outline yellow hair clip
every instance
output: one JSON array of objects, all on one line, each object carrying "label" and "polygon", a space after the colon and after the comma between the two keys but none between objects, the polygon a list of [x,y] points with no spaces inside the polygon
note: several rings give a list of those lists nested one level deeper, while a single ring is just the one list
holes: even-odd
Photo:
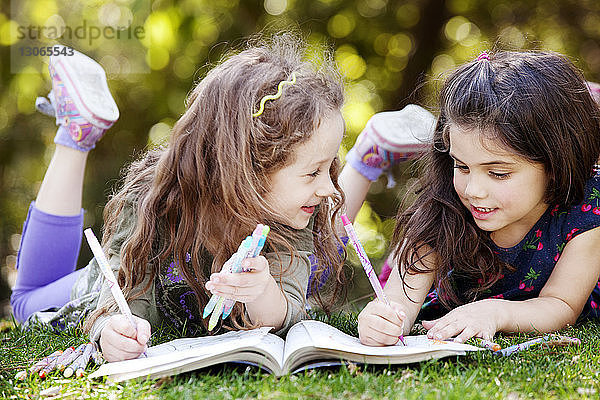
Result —
[{"label": "yellow hair clip", "polygon": [[296,77],[295,72],[292,72],[290,76],[291,79],[281,81],[278,85],[278,92],[274,95],[267,95],[262,98],[260,102],[260,106],[258,111],[252,114],[253,118],[260,116],[264,111],[264,106],[266,101],[278,99],[282,95],[283,91],[283,86],[286,84],[293,85],[296,81]]}]

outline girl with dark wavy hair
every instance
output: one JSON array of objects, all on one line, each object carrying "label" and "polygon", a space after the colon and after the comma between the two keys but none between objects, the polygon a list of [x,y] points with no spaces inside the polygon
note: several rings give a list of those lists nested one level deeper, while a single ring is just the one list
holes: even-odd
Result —
[{"label": "girl with dark wavy hair", "polygon": [[424,160],[424,171],[416,190],[416,202],[399,214],[393,238],[393,268],[385,289],[392,306],[373,300],[358,316],[361,342],[371,345],[388,345],[396,343],[400,334],[409,332],[418,315],[431,338],[463,341],[473,336],[491,339],[496,332],[554,331],[574,322],[580,317],[599,317],[600,291],[600,178],[596,164],[600,153],[600,113],[580,72],[562,55],[544,52],[500,52],[493,54],[483,53],[474,61],[461,66],[449,75],[441,91],[439,116],[430,150]]},{"label": "girl with dark wavy hair", "polygon": [[[226,57],[197,84],[188,98],[186,111],[173,127],[167,146],[149,152],[128,167],[122,186],[111,198],[104,210],[103,246],[135,318],[136,329],[118,311],[107,284],[102,282],[94,259],[84,270],[74,271],[82,231],[81,190],[87,153],[119,116],[100,65],[77,52],[76,57],[56,56],[49,61],[54,86],[48,101],[41,98],[37,107],[56,116],[59,127],[56,152],[24,227],[18,263],[18,277],[11,301],[18,320],[46,320],[56,325],[78,323],[84,315],[92,340],[98,340],[108,361],[133,358],[143,352],[152,330],[164,323],[193,336],[206,333],[207,320],[202,319],[202,310],[212,293],[239,301],[225,323],[236,329],[273,325],[281,335],[298,320],[306,318],[306,294],[312,267],[315,282],[326,283],[327,290],[312,290],[313,299],[326,311],[345,293],[344,252],[338,252],[339,238],[333,226],[344,197],[337,181],[339,166],[337,155],[344,131],[342,81],[330,55],[325,54],[321,60],[307,59],[305,45],[294,35],[282,34]],[[252,232],[258,222],[271,226],[264,256],[245,260],[247,272],[236,274],[219,273],[223,264],[236,251],[241,240]]]}]

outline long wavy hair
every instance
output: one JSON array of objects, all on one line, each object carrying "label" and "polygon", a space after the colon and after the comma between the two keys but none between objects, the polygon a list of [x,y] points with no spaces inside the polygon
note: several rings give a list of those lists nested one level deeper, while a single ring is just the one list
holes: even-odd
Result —
[{"label": "long wavy hair", "polygon": [[[333,112],[339,112],[343,104],[343,82],[329,52],[325,51],[319,60],[306,58],[306,47],[302,40],[292,34],[281,34],[271,38],[254,40],[241,52],[229,54],[196,85],[189,96],[186,110],[174,126],[167,147],[147,153],[141,160],[131,164],[120,190],[112,196],[104,211],[103,246],[109,246],[122,221],[123,211],[128,203],[133,203],[137,220],[131,234],[120,246],[121,264],[118,279],[128,299],[134,298],[133,289],[142,285],[147,270],[152,275],[143,290],[149,290],[162,263],[171,258],[183,266],[187,251],[194,256],[206,250],[213,258],[212,265],[201,265],[199,257],[191,256],[191,268],[180,268],[185,280],[193,290],[201,310],[207,302],[210,294],[203,288],[211,273],[219,271],[224,263],[236,250],[242,239],[251,233],[259,222],[269,224],[271,228],[267,242],[269,251],[286,251],[298,255],[290,242],[296,231],[278,221],[285,220],[278,211],[268,208],[262,199],[270,189],[269,176],[293,161],[295,149],[308,140],[323,120]],[[345,286],[343,259],[338,253],[336,245],[340,241],[334,229],[334,221],[345,198],[337,182],[340,165],[336,158],[329,172],[338,194],[322,202],[315,216],[313,232],[316,257],[322,267],[316,273],[316,280],[330,278],[333,283],[333,296],[341,295]],[[293,71],[296,77],[295,84],[286,86],[280,98],[266,102],[264,112],[256,118],[252,117],[263,96],[276,93],[280,82],[289,79]],[[237,328],[252,327],[238,302],[231,315],[232,324]],[[282,271],[273,274],[276,279],[286,273],[287,266],[282,266]],[[325,266],[329,266],[334,273],[324,275]],[[110,308],[95,311],[96,317]],[[328,303],[322,302],[323,309],[328,310]]]},{"label": "long wavy hair", "polygon": [[[440,114],[436,126],[430,151],[424,156],[423,173],[416,187],[416,201],[403,212],[399,213],[392,241],[393,248],[401,265],[405,266],[401,275],[404,282],[407,273],[412,274],[433,271],[439,300],[448,308],[472,301],[497,282],[506,267],[492,251],[490,233],[478,228],[471,215],[461,202],[453,186],[453,161],[449,154],[448,128],[451,124],[465,130],[475,129],[486,139],[492,140],[531,162],[543,165],[548,181],[544,201],[550,205],[567,207],[583,200],[584,187],[600,154],[600,119],[599,110],[587,89],[582,75],[571,62],[561,55],[547,52],[498,52],[485,58],[462,65],[450,74],[442,88],[439,103]],[[465,292],[458,293],[455,283],[460,280],[477,283]],[[429,256],[434,265],[427,264],[424,258]]]}]

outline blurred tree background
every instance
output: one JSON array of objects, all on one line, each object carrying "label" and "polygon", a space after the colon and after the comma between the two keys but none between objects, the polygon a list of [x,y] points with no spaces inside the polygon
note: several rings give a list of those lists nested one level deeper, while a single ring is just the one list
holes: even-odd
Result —
[{"label": "blurred tree background", "polygon": [[[540,49],[556,51],[568,55],[590,80],[600,80],[600,2],[596,0],[275,0],[123,0],[105,1],[14,0],[1,2],[0,11],[0,230],[0,315],[6,315],[22,226],[30,201],[34,199],[53,151],[54,121],[34,110],[35,97],[46,94],[50,89],[46,57],[23,55],[23,46],[41,46],[58,42],[48,29],[40,38],[22,38],[23,31],[30,33],[37,27],[121,27],[124,36],[134,26],[144,30],[142,37],[116,39],[109,37],[61,37],[58,41],[82,51],[100,62],[108,72],[109,84],[122,116],[89,157],[84,192],[85,224],[100,233],[103,206],[118,181],[122,167],[146,149],[164,141],[176,119],[183,113],[185,97],[192,87],[231,45],[240,46],[248,36],[258,32],[267,34],[287,29],[301,31],[313,46],[332,46],[339,66],[347,81],[345,114],[348,134],[340,151],[342,155],[349,149],[370,116],[379,111],[399,109],[409,103],[421,104],[435,112],[435,91],[444,72],[488,49]],[[394,223],[393,217],[414,172],[410,165],[403,165],[393,172],[399,185],[387,190],[385,176],[373,186],[357,220],[357,229],[371,258],[380,266],[385,256]],[[358,270],[351,298],[361,300],[370,289]],[[86,265],[91,255],[84,242],[78,266]]]}]

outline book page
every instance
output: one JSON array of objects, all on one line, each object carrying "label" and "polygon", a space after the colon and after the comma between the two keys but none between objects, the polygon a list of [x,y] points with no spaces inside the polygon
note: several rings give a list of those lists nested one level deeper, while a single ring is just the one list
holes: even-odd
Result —
[{"label": "book page", "polygon": [[[280,369],[283,367],[284,353],[284,349],[286,345],[285,341],[277,335],[272,334],[268,334],[263,336],[259,342],[254,345],[254,347],[261,350],[265,353],[270,354],[273,358],[279,365]],[[282,371],[276,371],[279,373]]]},{"label": "book page", "polygon": [[[89,377],[93,378],[108,375],[129,374],[142,371],[144,375],[156,370],[167,370],[172,366],[184,362],[184,360],[197,361],[210,358],[218,358],[219,355],[234,352],[239,349],[252,347],[259,343],[268,333],[271,328],[266,327],[248,331],[233,331],[221,335],[192,338],[177,339],[170,342],[148,348],[147,356],[131,360],[108,363],[104,364]],[[280,355],[281,350],[275,352]]]},{"label": "book page", "polygon": [[291,327],[286,336],[284,352],[283,359],[284,361],[288,359],[289,355],[293,353],[302,348],[309,347],[314,347],[314,344],[312,340],[304,323],[308,321],[300,321],[300,322]]},{"label": "book page", "polygon": [[[418,336],[405,336],[406,346],[399,344],[393,346],[377,347],[363,345],[358,338],[348,335],[329,325],[318,321],[306,320],[299,323],[291,329],[286,341],[285,358],[300,348],[308,346],[324,349],[356,354],[388,357],[434,352],[440,350],[445,350],[458,352],[482,350],[480,348],[470,345],[430,339],[424,335]],[[304,330],[304,334],[301,333],[300,325]]]},{"label": "book page", "polygon": [[259,338],[265,336],[272,328],[266,327],[248,331],[231,331],[221,335],[189,338],[180,338],[160,345],[149,347],[146,352],[148,358],[172,353],[178,351],[187,351],[197,349],[201,349],[208,353],[212,353],[214,347],[219,347],[224,352],[239,346],[236,345],[237,340],[243,338],[246,340],[251,340],[255,338]]}]

